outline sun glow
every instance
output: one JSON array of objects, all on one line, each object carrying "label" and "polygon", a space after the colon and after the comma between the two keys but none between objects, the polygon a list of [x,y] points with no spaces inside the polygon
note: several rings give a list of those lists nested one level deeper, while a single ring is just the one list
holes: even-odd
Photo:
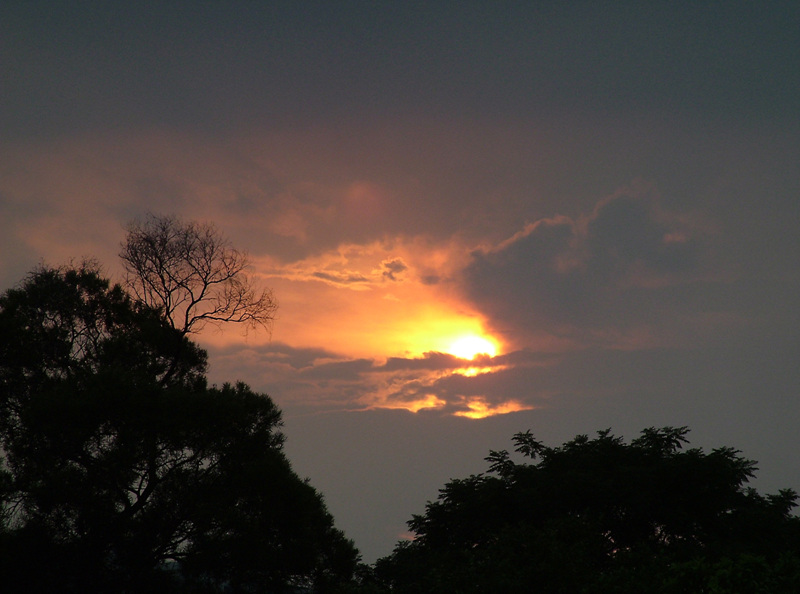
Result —
[{"label": "sun glow", "polygon": [[464,368],[456,369],[452,370],[452,373],[468,377],[474,377],[491,373],[495,373],[509,368],[505,365],[495,365],[493,366],[485,366],[481,367],[471,366]]},{"label": "sun glow", "polygon": [[401,409],[416,413],[421,410],[430,409],[442,409],[447,403],[433,394],[429,394],[416,400],[397,402],[386,401],[372,407],[377,408]]},{"label": "sun glow", "polygon": [[451,343],[447,349],[448,353],[462,359],[473,360],[477,355],[484,354],[493,357],[497,354],[497,347],[494,342],[487,338],[473,334],[469,334],[458,338]]}]

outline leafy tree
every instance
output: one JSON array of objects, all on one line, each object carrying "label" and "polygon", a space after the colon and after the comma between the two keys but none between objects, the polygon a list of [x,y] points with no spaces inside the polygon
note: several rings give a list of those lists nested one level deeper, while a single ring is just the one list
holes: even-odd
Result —
[{"label": "leafy tree", "polygon": [[557,448],[546,447],[529,432],[514,435],[516,451],[531,460],[526,463],[515,462],[506,450],[489,452],[489,473],[451,481],[441,490],[438,500],[427,504],[425,514],[413,517],[409,523],[416,540],[399,544],[391,556],[378,561],[375,570],[392,592],[591,592],[596,593],[627,592],[800,592],[800,520],[790,514],[797,496],[791,489],[766,497],[744,486],[755,472],[755,464],[730,447],[705,453],[697,448],[685,450],[687,428],[648,428],[629,444],[605,430],[592,439],[582,435]]},{"label": "leafy tree", "polygon": [[258,291],[246,271],[249,265],[247,254],[232,247],[213,225],[194,222],[185,222],[175,217],[150,215],[146,220],[129,223],[128,232],[120,254],[127,273],[126,284],[138,300],[152,307],[160,309],[169,323],[183,334],[197,331],[206,323],[243,323],[251,327],[269,327],[278,305],[269,289]]},{"label": "leafy tree", "polygon": [[[74,268],[38,269],[20,285],[0,297],[0,529],[0,571],[3,592],[99,592],[212,591],[225,587],[234,591],[276,591],[288,585],[312,585],[320,591],[349,580],[358,558],[352,543],[336,530],[319,494],[294,473],[282,450],[281,413],[270,398],[242,384],[208,387],[205,376],[206,353],[164,319],[164,311],[132,299],[118,284],[112,286],[91,263]],[[173,346],[182,343],[179,357]]]}]

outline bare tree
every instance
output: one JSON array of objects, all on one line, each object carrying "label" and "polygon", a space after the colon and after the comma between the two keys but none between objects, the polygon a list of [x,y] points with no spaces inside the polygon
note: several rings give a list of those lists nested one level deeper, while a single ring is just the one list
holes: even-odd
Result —
[{"label": "bare tree", "polygon": [[153,307],[160,308],[170,324],[184,335],[197,331],[207,323],[242,323],[253,329],[261,326],[269,331],[277,308],[277,303],[270,289],[257,289],[246,271],[250,266],[247,254],[234,248],[226,238],[211,223],[185,222],[175,216],[160,216],[151,214],[143,221],[134,221],[127,226],[127,235],[120,254],[126,270],[126,283],[136,298]]}]

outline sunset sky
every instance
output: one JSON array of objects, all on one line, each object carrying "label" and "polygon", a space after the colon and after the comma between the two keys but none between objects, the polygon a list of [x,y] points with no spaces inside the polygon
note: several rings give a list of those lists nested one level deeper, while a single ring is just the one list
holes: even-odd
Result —
[{"label": "sunset sky", "polygon": [[212,382],[242,380],[272,397],[284,411],[288,454],[296,470],[323,493],[336,521],[371,563],[407,534],[405,524],[447,480],[485,470],[488,449],[510,448],[513,433],[529,429],[549,445],[609,427],[628,438],[647,426],[689,425],[694,446],[732,445],[759,462],[759,491],[800,485],[800,3],[787,2],[182,2],[130,3],[10,2],[0,5],[0,290],[9,289],[41,261],[54,265],[95,256],[113,279],[122,277],[118,254],[126,223],[152,212],[212,223],[251,258],[254,278],[274,291],[280,307],[271,335],[228,328],[195,337],[209,351]]}]

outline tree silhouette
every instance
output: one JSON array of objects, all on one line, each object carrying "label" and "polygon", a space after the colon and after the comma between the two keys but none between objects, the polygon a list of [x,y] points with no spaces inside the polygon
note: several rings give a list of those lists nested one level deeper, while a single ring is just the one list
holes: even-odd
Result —
[{"label": "tree silhouette", "polygon": [[[353,545],[335,528],[319,494],[294,473],[282,450],[281,413],[270,398],[242,384],[208,387],[205,380],[206,353],[164,319],[164,311],[131,299],[119,285],[112,286],[91,262],[76,268],[38,269],[19,287],[0,296],[0,445],[3,456],[0,471],[0,586],[6,592],[148,592],[229,588],[274,591],[289,585],[313,585],[318,588],[349,579],[358,557]],[[176,358],[176,340],[183,345]]]},{"label": "tree silhouette", "polygon": [[797,495],[789,489],[765,497],[744,486],[755,472],[754,463],[732,448],[718,448],[707,454],[698,448],[685,450],[687,428],[648,428],[629,444],[605,430],[592,439],[581,435],[557,448],[546,447],[529,432],[514,435],[516,450],[531,462],[517,463],[506,450],[489,452],[489,473],[451,481],[441,490],[438,500],[427,504],[425,514],[413,517],[409,525],[417,538],[398,545],[392,555],[378,562],[375,570],[392,592],[790,592],[800,591],[800,520],[790,514]]},{"label": "tree silhouette", "polygon": [[260,327],[269,328],[277,308],[277,303],[268,288],[257,291],[252,280],[247,274],[249,263],[247,254],[234,248],[212,224],[182,221],[175,217],[150,215],[143,221],[135,221],[129,224],[120,255],[126,270],[126,284],[138,300],[154,308],[159,308],[172,326],[184,334],[197,331],[206,323],[242,323],[253,328]]}]

